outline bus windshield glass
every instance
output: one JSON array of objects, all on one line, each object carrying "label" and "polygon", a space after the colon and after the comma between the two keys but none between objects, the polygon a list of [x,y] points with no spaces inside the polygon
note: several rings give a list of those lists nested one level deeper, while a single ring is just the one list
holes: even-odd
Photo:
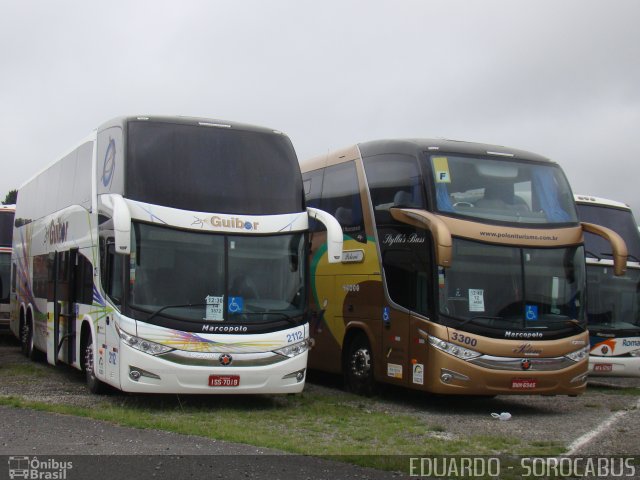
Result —
[{"label": "bus windshield glass", "polygon": [[[630,261],[640,262],[640,234],[631,210],[602,206],[583,204],[578,204],[577,206],[580,219],[582,221],[599,225],[612,229],[622,237],[627,246]],[[597,235],[586,232],[584,234],[585,248],[587,252],[587,256],[595,256],[607,259],[611,259],[612,251],[610,243],[605,239]]]},{"label": "bus windshield glass", "polygon": [[496,160],[487,158],[440,154],[431,156],[428,167],[433,173],[433,188],[438,211],[444,214],[502,222],[513,222],[531,224],[558,224],[577,223],[577,216],[570,187],[561,169],[556,164],[527,162],[510,159]]},{"label": "bus windshield glass", "polygon": [[0,247],[11,247],[12,245],[13,225],[14,215],[13,211],[9,212],[0,212]]},{"label": "bus windshield glass", "polygon": [[220,127],[186,125],[162,122],[131,121],[128,128],[125,191],[125,196],[138,201],[192,211],[251,215],[284,214],[304,211],[302,180],[296,155],[289,139],[283,134],[267,132],[238,130]]},{"label": "bus windshield glass", "polygon": [[304,309],[305,249],[305,234],[297,233],[264,237],[214,234],[184,231],[140,223],[134,223],[129,273],[129,308],[138,320],[160,323],[167,318],[194,324],[229,322],[236,324],[286,322],[301,323]]},{"label": "bus windshield glass", "polygon": [[584,324],[586,319],[584,309],[584,251],[582,246],[548,249],[536,249],[491,245],[454,238],[452,267],[439,269],[439,301],[441,314],[459,321],[496,329],[516,329],[541,331],[567,328],[570,322]]},{"label": "bus windshield glass", "polygon": [[588,285],[588,314],[589,329],[595,333],[605,331],[609,333],[620,333],[624,331],[631,335],[640,335],[640,270],[633,268],[628,268],[624,277],[613,276],[613,267],[605,265],[587,265]]},{"label": "bus windshield glass", "polygon": [[10,282],[11,260],[11,253],[0,253],[0,303],[8,304],[10,298],[9,294],[10,290]]}]

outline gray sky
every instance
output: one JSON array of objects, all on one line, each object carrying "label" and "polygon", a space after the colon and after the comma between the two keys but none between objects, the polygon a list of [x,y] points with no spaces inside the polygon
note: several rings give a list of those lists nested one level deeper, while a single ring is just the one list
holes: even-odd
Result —
[{"label": "gray sky", "polygon": [[288,133],[301,159],[361,141],[394,137],[442,137],[499,144],[528,150],[550,157],[562,165],[576,193],[588,193],[630,203],[640,222],[640,1],[634,0],[224,0],[0,0],[0,199],[83,138],[103,121],[124,114],[171,114],[203,116],[273,127]]}]

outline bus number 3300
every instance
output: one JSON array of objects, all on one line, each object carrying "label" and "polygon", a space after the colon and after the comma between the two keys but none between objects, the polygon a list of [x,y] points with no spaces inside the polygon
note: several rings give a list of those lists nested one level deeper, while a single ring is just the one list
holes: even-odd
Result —
[{"label": "bus number 3300", "polygon": [[475,347],[477,344],[477,339],[455,332],[452,332],[452,337],[451,335],[452,340],[458,342],[462,344],[473,346]]}]

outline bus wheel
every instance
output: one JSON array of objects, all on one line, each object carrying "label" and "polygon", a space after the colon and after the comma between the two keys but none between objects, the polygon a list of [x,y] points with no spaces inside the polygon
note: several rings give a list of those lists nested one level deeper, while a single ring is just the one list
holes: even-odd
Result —
[{"label": "bus wheel", "polygon": [[354,393],[367,396],[373,394],[375,384],[373,376],[371,349],[368,339],[363,334],[359,334],[353,339],[348,348],[345,369],[345,379],[348,390]]},{"label": "bus wheel", "polygon": [[105,389],[105,384],[98,379],[95,374],[95,365],[93,349],[93,341],[91,336],[89,336],[87,344],[84,350],[83,364],[83,368],[85,372],[87,386],[90,392],[96,394],[104,393]]},{"label": "bus wheel", "polygon": [[27,318],[23,323],[20,334],[21,346],[22,353],[27,357],[31,358],[33,350],[33,331],[32,327],[31,320]]}]

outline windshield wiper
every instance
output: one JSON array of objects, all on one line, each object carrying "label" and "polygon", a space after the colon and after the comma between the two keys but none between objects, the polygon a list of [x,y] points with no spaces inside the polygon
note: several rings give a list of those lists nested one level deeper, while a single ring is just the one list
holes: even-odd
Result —
[{"label": "windshield wiper", "polygon": [[572,326],[577,327],[582,331],[587,331],[587,327],[581,324],[578,320],[574,319],[542,319],[538,320],[539,321],[544,324],[537,328],[545,328],[545,324],[558,324],[562,323],[569,324]]},{"label": "windshield wiper", "polygon": [[493,320],[504,320],[504,317],[493,316],[489,316],[479,315],[480,316],[475,316],[468,319],[464,320],[460,323],[459,327],[463,326],[468,323],[476,323],[475,321],[480,319]]},{"label": "windshield wiper", "polygon": [[[262,312],[246,312],[230,313],[229,316],[236,315],[274,315],[279,316],[289,323],[293,324],[297,324],[295,318],[287,314],[280,312],[271,312],[266,311]],[[166,305],[153,312],[145,321],[148,322],[167,309],[176,308],[186,308],[206,306],[208,304],[200,303],[194,304],[184,304]],[[181,319],[181,321],[192,323],[202,323],[202,320],[197,320]]]},{"label": "windshield wiper", "polygon": [[590,256],[597,259],[598,261],[602,260],[601,257],[594,253],[590,251],[586,250],[585,251],[585,256]]},{"label": "windshield wiper", "polygon": [[[637,257],[631,254],[628,254],[626,258],[631,259],[637,262],[640,262],[640,259]],[[606,256],[613,257],[613,255],[612,253],[602,252],[601,255]]]},{"label": "windshield wiper", "polygon": [[244,312],[230,313],[229,316],[236,315],[234,316],[247,315],[277,315],[282,317],[288,322],[294,324],[298,324],[295,318],[289,315],[282,312],[274,312],[264,311],[262,312]]},{"label": "windshield wiper", "polygon": [[162,312],[167,309],[174,308],[186,308],[193,307],[204,306],[207,304],[199,303],[197,304],[187,304],[167,305],[162,307],[152,313],[145,321],[149,321],[158,315]]}]

